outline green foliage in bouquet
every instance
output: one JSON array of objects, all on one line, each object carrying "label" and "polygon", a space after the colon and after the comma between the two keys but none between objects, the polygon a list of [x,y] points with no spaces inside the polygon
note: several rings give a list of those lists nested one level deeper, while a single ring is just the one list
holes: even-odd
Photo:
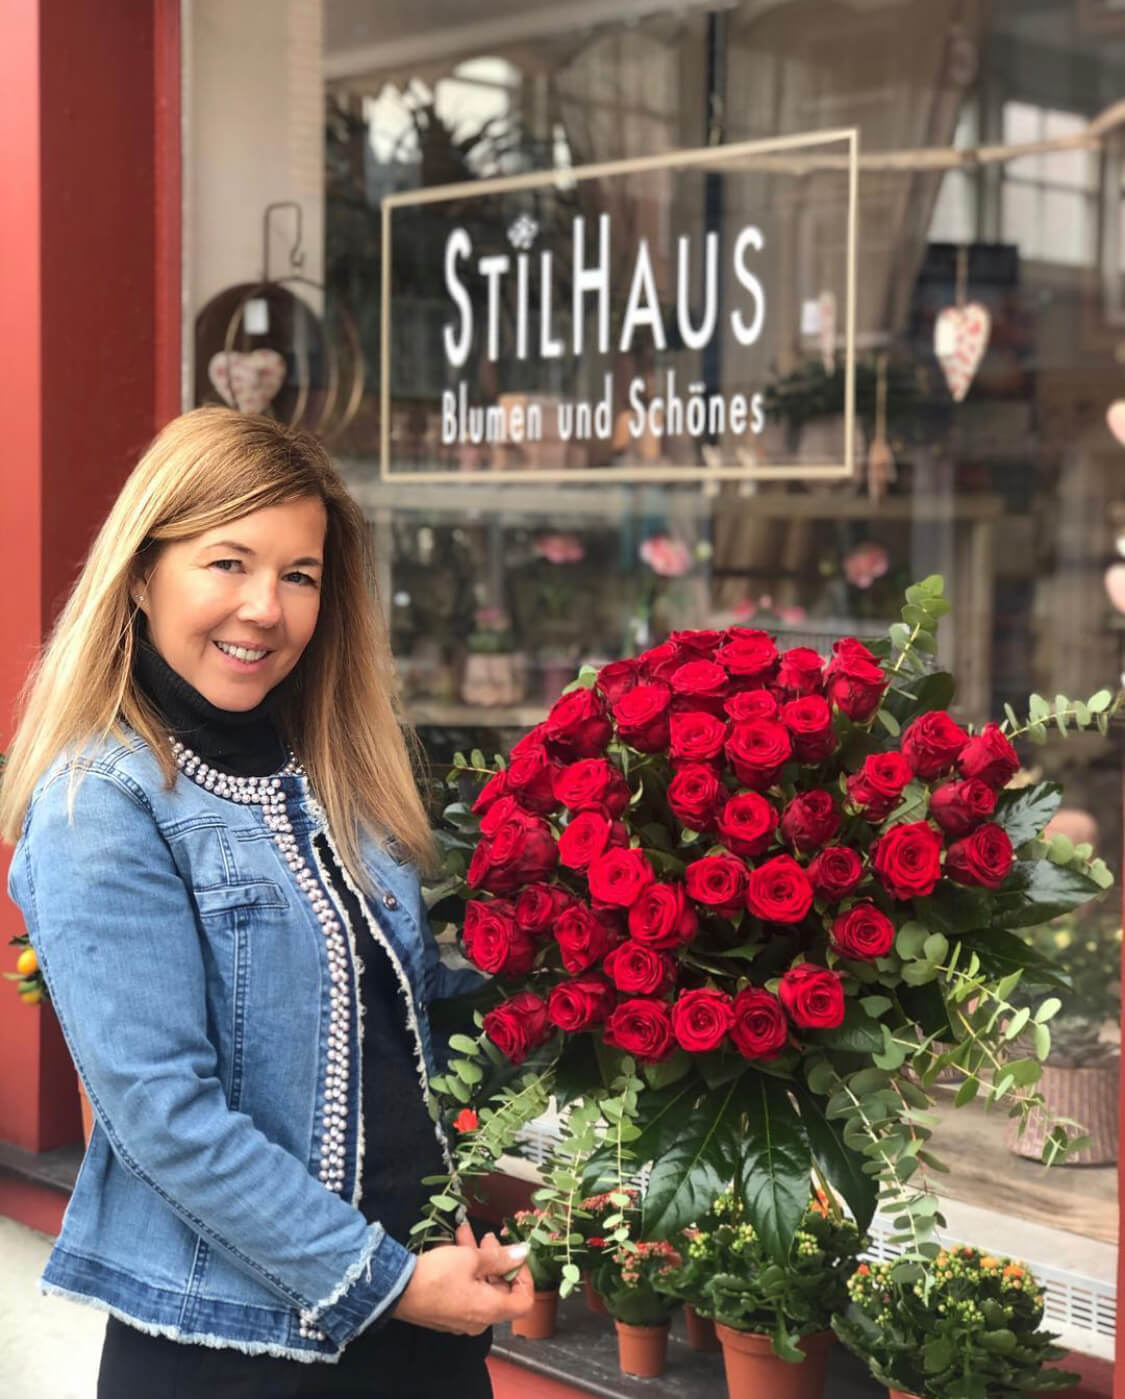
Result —
[{"label": "green foliage in bouquet", "polygon": [[894,1261],[860,1266],[847,1285],[851,1304],[833,1319],[834,1330],[847,1347],[868,1364],[873,1376],[886,1386],[931,1399],[1014,1399],[1030,1391],[1064,1388],[1077,1382],[1077,1375],[1044,1365],[1065,1355],[1052,1333],[1042,1330],[1043,1292],[1026,1266],[962,1245],[939,1252],[928,1275],[916,1264]]},{"label": "green foliage in bouquet", "polygon": [[804,1361],[805,1353],[796,1343],[800,1337],[829,1329],[833,1314],[847,1306],[847,1286],[865,1242],[854,1225],[822,1191],[811,1200],[797,1230],[789,1259],[781,1265],[766,1252],[733,1191],[718,1198],[711,1211],[712,1223],[688,1240],[683,1266],[665,1284],[679,1296],[690,1290],[689,1300],[700,1313],[734,1329],[770,1334],[775,1353],[794,1364]]},{"label": "green foliage in bouquet", "polygon": [[501,1239],[508,1244],[526,1243],[529,1247],[527,1263],[536,1291],[549,1291],[557,1288],[561,1279],[561,1264],[557,1247],[558,1235],[550,1229],[543,1209],[535,1208],[516,1212],[513,1216],[505,1220],[501,1230]]},{"label": "green foliage in bouquet", "polygon": [[[1121,961],[1122,930],[1116,917],[1066,917],[1030,930],[1025,935],[1028,944],[1066,978],[1067,988],[1058,990],[1059,1009],[1051,1024],[1051,1067],[1080,1067],[1109,1062],[1119,1050],[1101,1039],[1104,1022],[1119,1023],[1121,1009],[1119,968]],[[1022,1006],[1037,988],[1025,984],[1017,999]]]}]

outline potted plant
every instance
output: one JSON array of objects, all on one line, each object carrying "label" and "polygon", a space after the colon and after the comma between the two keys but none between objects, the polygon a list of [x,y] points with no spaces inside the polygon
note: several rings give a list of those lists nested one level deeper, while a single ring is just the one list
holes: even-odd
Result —
[{"label": "potted plant", "polygon": [[939,1251],[931,1266],[898,1260],[860,1265],[846,1286],[850,1300],[847,1310],[832,1318],[836,1334],[869,1368],[873,1376],[889,1388],[892,1399],[1004,1399],[1032,1390],[1067,1387],[1077,1382],[1078,1375],[1045,1366],[1065,1354],[1052,1333],[1042,1330],[1043,1292],[1026,1266],[964,1244]]},{"label": "potted plant", "polygon": [[718,1199],[697,1224],[682,1230],[676,1243],[681,1259],[680,1265],[666,1273],[660,1280],[660,1289],[682,1304],[689,1345],[697,1352],[718,1352],[720,1347],[713,1319],[709,1313],[710,1302],[707,1286],[715,1270],[715,1251],[714,1236],[729,1212],[730,1200],[729,1192]]},{"label": "potted plant", "polygon": [[534,1340],[550,1338],[555,1330],[561,1267],[557,1250],[550,1245],[557,1240],[557,1235],[545,1226],[543,1210],[533,1208],[517,1212],[502,1225],[501,1236],[508,1243],[526,1243],[530,1247],[526,1262],[532,1276],[534,1287],[534,1303],[530,1313],[512,1321],[512,1334]]},{"label": "potted plant", "polygon": [[[582,1244],[595,1262],[606,1245],[604,1219],[617,1209],[610,1197],[611,1191],[590,1195],[581,1201],[572,1221],[574,1230],[581,1236]],[[605,1300],[597,1288],[594,1273],[594,1268],[592,1264],[584,1270],[583,1278],[587,1307],[594,1314],[609,1315]],[[634,1204],[639,1197],[639,1191],[632,1187],[622,1186],[622,1192],[630,1196]]]},{"label": "potted plant", "polygon": [[703,1308],[714,1318],[723,1356],[731,1399],[747,1399],[765,1392],[780,1399],[817,1399],[823,1390],[828,1352],[832,1342],[831,1317],[847,1303],[846,1286],[864,1242],[853,1222],[821,1191],[808,1204],[784,1264],[770,1256],[733,1194],[721,1197],[714,1208],[721,1220],[708,1239]]},{"label": "potted plant", "polygon": [[630,1239],[603,1253],[594,1268],[594,1282],[614,1320],[618,1338],[620,1367],[623,1373],[644,1377],[656,1377],[664,1372],[671,1313],[675,1302],[660,1288],[664,1276],[681,1264],[681,1258],[673,1245],[663,1240],[634,1240]]},{"label": "potted plant", "polygon": [[522,658],[516,654],[508,616],[498,608],[487,607],[477,609],[475,616],[475,629],[467,639],[468,654],[462,681],[462,698],[468,703],[492,707],[515,704],[523,698],[524,686]]},{"label": "potted plant", "polygon": [[[1059,1009],[1049,1027],[1049,1054],[1039,1085],[1044,1104],[1031,1114],[1022,1133],[1018,1121],[1008,1127],[1008,1147],[1017,1154],[1039,1159],[1047,1136],[1056,1123],[1078,1124],[1085,1136],[1070,1150],[1063,1164],[1108,1165],[1117,1159],[1119,1045],[1103,1037],[1107,1022],[1115,1029],[1120,1020],[1120,982],[1116,971],[1120,964],[1122,932],[1115,919],[1071,916],[1033,929],[1025,936],[1031,947],[1046,957],[1072,983],[1069,990],[1059,992]],[[1073,845],[1068,836],[1048,833],[1052,849],[1064,858],[1087,847]]]}]

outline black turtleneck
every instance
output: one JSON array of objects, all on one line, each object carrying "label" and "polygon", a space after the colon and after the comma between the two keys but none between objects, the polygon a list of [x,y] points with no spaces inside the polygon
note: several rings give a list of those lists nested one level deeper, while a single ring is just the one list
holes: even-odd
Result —
[{"label": "black turtleneck", "polygon": [[[363,1015],[363,1113],[365,1145],[360,1209],[368,1221],[379,1220],[388,1234],[407,1245],[411,1226],[420,1218],[430,1191],[419,1183],[422,1176],[441,1174],[444,1164],[414,1064],[414,1040],[406,1021],[404,1002],[390,958],[371,930],[356,895],[347,886],[326,837],[320,833],[313,842],[334,894],[351,926],[360,960],[360,993]],[[237,776],[265,776],[284,766],[289,749],[277,725],[278,687],[253,709],[238,712],[217,708],[171,667],[145,637],[139,634],[133,673],[139,687],[167,724],[168,731],[213,767]]]}]

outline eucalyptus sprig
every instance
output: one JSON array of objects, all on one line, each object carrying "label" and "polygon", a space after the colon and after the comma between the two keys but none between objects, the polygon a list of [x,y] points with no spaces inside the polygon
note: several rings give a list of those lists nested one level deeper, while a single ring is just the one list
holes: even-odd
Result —
[{"label": "eucalyptus sprig", "polygon": [[1025,735],[1034,743],[1041,745],[1047,742],[1049,724],[1053,722],[1062,737],[1069,736],[1071,724],[1076,730],[1086,730],[1093,726],[1103,735],[1107,734],[1112,717],[1119,712],[1125,700],[1125,690],[1120,690],[1115,694],[1108,689],[1101,689],[1085,701],[1071,699],[1060,693],[1052,701],[1036,693],[1029,696],[1027,717],[1021,720],[1009,703],[1004,706],[1006,717],[1000,728],[1011,741]]}]

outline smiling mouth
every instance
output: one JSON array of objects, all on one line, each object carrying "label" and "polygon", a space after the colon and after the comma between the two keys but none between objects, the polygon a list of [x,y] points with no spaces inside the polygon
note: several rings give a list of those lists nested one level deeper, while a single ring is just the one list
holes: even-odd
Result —
[{"label": "smiling mouth", "polygon": [[246,664],[254,664],[264,659],[272,653],[268,648],[248,648],[217,640],[213,644],[225,655]]}]

